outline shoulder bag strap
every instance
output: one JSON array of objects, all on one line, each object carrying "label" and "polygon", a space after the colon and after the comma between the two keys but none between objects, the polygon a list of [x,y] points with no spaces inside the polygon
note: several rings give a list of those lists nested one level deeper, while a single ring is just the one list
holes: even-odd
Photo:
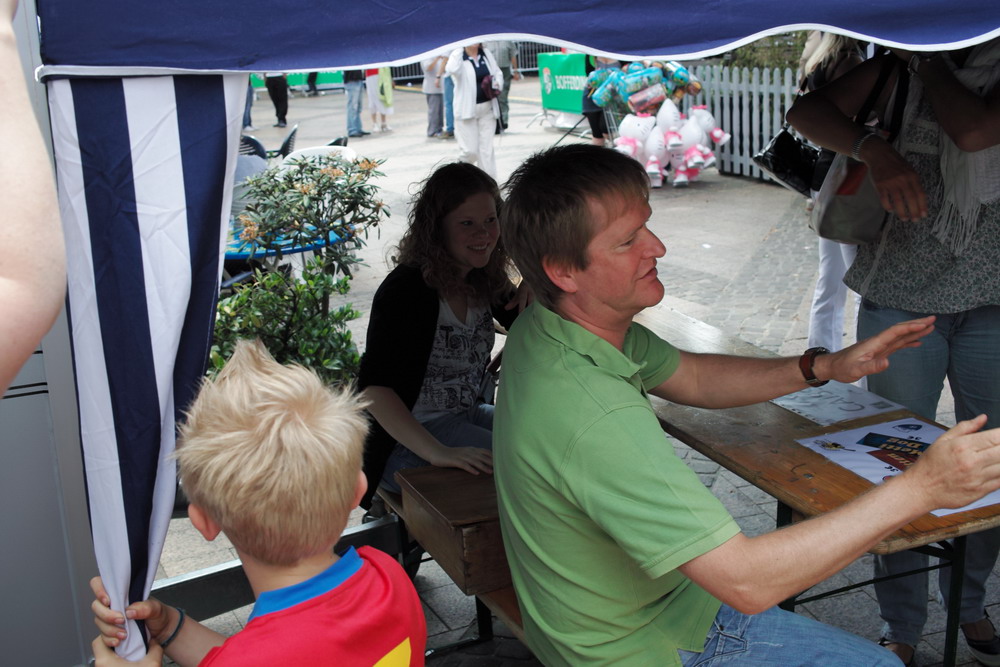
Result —
[{"label": "shoulder bag strap", "polygon": [[893,70],[900,61],[890,54],[880,56],[882,60],[878,77],[872,89],[855,117],[855,122],[859,125],[866,125],[866,122],[876,102]]},{"label": "shoulder bag strap", "polygon": [[897,60],[897,67],[898,73],[894,100],[891,112],[888,119],[886,128],[888,132],[887,140],[890,144],[894,142],[901,128],[906,103],[908,95],[910,76],[909,72],[902,65],[902,61]]}]

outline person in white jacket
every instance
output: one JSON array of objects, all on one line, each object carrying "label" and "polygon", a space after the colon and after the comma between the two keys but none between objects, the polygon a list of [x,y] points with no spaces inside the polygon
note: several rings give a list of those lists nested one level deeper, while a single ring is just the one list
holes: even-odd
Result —
[{"label": "person in white jacket", "polygon": [[[453,50],[445,67],[445,74],[452,77],[455,89],[454,96],[455,135],[460,151],[459,160],[477,165],[493,178],[497,178],[493,141],[497,120],[500,116],[497,98],[503,85],[503,75],[492,53],[478,42]],[[487,75],[490,79],[489,84],[483,85]]]}]

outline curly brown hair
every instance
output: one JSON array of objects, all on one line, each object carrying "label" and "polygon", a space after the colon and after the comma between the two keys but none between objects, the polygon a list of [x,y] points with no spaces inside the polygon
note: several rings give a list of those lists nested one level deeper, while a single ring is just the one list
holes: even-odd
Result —
[{"label": "curly brown hair", "polygon": [[463,281],[460,277],[455,262],[447,249],[443,223],[444,218],[473,195],[484,193],[492,195],[499,215],[503,203],[498,186],[494,179],[477,167],[468,163],[456,162],[440,166],[422,183],[412,202],[408,218],[409,224],[397,246],[396,263],[419,268],[426,283],[443,295],[466,294],[494,305],[508,296],[513,287],[510,277],[511,263],[500,237],[486,266],[469,272]]}]

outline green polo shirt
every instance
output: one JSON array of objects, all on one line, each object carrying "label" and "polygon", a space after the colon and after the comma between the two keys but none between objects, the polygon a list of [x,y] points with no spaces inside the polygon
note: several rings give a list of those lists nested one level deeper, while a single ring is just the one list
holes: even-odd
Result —
[{"label": "green polo shirt", "polygon": [[602,339],[535,302],[515,321],[507,340],[494,424],[494,464],[504,541],[530,647],[545,665],[680,665],[676,649],[699,651],[721,603],[677,570],[680,565],[724,543],[740,531],[726,510],[677,455],[662,431],[645,392],[669,378],[681,361],[678,350],[635,323],[625,338],[624,354]]}]

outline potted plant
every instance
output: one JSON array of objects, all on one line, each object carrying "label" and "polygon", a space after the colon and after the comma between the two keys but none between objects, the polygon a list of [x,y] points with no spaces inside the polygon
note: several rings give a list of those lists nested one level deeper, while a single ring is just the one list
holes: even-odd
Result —
[{"label": "potted plant", "polygon": [[[350,304],[334,305],[332,301],[349,293],[352,268],[359,261],[355,252],[364,246],[369,230],[390,215],[371,179],[383,175],[377,170],[382,162],[366,159],[346,160],[336,154],[326,156],[305,158],[268,169],[246,180],[249,203],[234,223],[234,233],[250,255],[254,270],[249,281],[236,285],[233,294],[219,301],[210,361],[210,372],[221,370],[238,338],[259,337],[278,362],[295,362],[314,369],[325,381],[336,384],[354,380],[360,357],[346,324],[360,315]],[[299,272],[287,264],[290,254],[311,254]]]}]

